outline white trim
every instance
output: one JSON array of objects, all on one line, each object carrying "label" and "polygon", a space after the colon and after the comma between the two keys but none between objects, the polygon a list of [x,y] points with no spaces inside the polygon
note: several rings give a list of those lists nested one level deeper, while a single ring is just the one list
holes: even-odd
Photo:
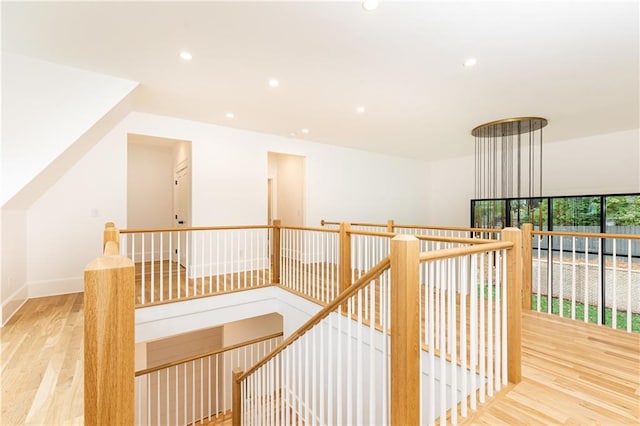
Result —
[{"label": "white trim", "polygon": [[59,295],[82,292],[84,291],[84,282],[83,277],[71,277],[59,279],[51,280],[33,281],[28,283],[28,298],[34,298]]},{"label": "white trim", "polygon": [[[2,322],[1,327],[4,327],[10,320],[21,308],[26,302],[29,298],[27,297],[28,293],[28,289],[26,284],[17,290],[8,298],[2,304]],[[22,302],[18,303],[16,308],[5,318],[5,314],[7,311],[7,306],[10,304],[16,304],[17,301],[15,300],[21,291],[25,294]]]}]

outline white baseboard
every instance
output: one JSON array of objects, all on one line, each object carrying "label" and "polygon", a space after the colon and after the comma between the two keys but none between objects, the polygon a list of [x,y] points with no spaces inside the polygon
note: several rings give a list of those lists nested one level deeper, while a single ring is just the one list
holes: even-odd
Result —
[{"label": "white baseboard", "polygon": [[75,293],[84,291],[84,284],[83,277],[70,277],[72,278],[67,278],[52,280],[35,281],[29,282],[28,287],[29,288],[28,295],[29,298],[34,298]]},{"label": "white baseboard", "polygon": [[28,290],[27,285],[23,285],[22,287],[17,290],[8,298],[2,303],[2,325],[3,327],[24,304],[28,299]]}]

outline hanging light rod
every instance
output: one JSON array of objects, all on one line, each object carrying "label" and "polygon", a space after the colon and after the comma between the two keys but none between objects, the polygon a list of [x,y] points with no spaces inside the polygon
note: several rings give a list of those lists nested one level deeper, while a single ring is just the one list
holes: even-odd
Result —
[{"label": "hanging light rod", "polygon": [[471,130],[471,135],[477,137],[489,137],[512,136],[512,135],[528,133],[539,130],[545,127],[548,123],[547,119],[539,117],[516,117],[512,118],[502,119],[482,124]]}]

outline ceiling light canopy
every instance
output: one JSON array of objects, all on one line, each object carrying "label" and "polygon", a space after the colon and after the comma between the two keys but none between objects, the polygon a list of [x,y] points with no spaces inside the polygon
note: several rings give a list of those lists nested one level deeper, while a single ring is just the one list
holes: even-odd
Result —
[{"label": "ceiling light canopy", "polygon": [[363,0],[362,3],[362,7],[365,11],[369,12],[373,11],[377,9],[379,5],[379,1],[377,0]]},{"label": "ceiling light canopy", "polygon": [[181,51],[179,55],[181,59],[182,59],[186,61],[190,61],[192,59],[192,55],[190,52],[186,51]]},{"label": "ceiling light canopy", "polygon": [[477,59],[472,57],[472,58],[467,58],[463,64],[466,67],[474,67],[477,63]]},{"label": "ceiling light canopy", "polygon": [[275,88],[279,87],[279,81],[277,79],[273,78],[269,80],[269,86],[273,88]]}]

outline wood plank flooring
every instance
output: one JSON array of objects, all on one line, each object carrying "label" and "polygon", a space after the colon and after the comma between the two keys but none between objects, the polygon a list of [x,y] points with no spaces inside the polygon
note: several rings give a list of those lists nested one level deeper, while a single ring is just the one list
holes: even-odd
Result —
[{"label": "wood plank flooring", "polygon": [[83,392],[84,388],[83,363],[83,293],[34,299],[29,300],[0,332],[1,364],[1,402],[0,425],[40,424],[47,425],[83,424]]},{"label": "wood plank flooring", "polygon": [[[466,419],[467,424],[640,424],[640,335],[628,333],[528,311],[523,316],[523,381]],[[40,424],[46,425],[83,424],[83,298],[81,293],[30,300],[0,332],[1,364],[1,425]]]},{"label": "wood plank flooring", "polygon": [[466,424],[504,425],[523,424],[640,425],[640,335],[570,320],[535,312],[524,312],[523,317],[523,381],[490,403],[467,420]]}]

